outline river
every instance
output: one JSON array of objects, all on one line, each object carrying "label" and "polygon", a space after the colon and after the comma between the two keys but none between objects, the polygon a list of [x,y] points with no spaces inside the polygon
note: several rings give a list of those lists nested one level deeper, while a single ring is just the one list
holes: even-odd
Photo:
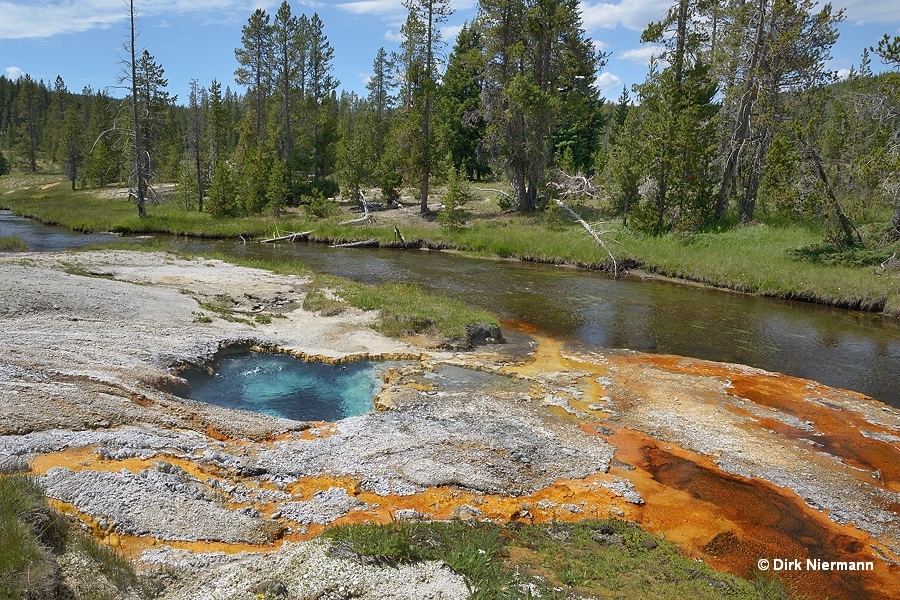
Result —
[{"label": "river", "polygon": [[[365,282],[402,281],[416,282],[423,288],[451,295],[494,312],[503,319],[532,326],[540,332],[585,347],[622,348],[744,364],[861,392],[900,409],[900,320],[877,315],[798,302],[762,298],[665,281],[627,277],[614,280],[604,274],[571,268],[464,257],[446,252],[333,248],[302,243],[273,245],[237,244],[230,241],[179,241],[190,251],[211,248],[243,254],[293,256],[315,270]],[[112,238],[101,235],[84,236],[11,215],[9,211],[0,211],[0,236],[17,235],[34,251],[55,251]]]}]

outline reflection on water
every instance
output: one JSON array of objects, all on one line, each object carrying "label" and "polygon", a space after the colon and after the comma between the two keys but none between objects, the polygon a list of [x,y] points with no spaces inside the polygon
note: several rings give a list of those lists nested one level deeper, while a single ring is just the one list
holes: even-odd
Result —
[{"label": "reflection on water", "polygon": [[302,421],[332,421],[373,411],[373,397],[380,391],[382,383],[380,375],[384,367],[379,367],[370,361],[354,361],[336,364],[300,360],[285,354],[262,352],[242,351],[222,353],[218,358],[213,375],[202,369],[192,369],[182,374],[191,384],[190,398],[217,405]]},{"label": "reflection on water", "polygon": [[[293,257],[319,272],[331,273],[363,282],[406,281],[459,298],[485,308],[510,321],[531,324],[546,334],[590,347],[623,348],[739,363],[819,381],[828,385],[855,390],[900,407],[900,320],[876,315],[797,302],[774,300],[662,281],[612,280],[602,274],[567,268],[471,258],[440,252],[335,248],[300,243],[267,245],[183,240],[178,243],[190,250],[216,249],[241,255]],[[0,235],[9,235],[11,225],[41,231],[50,230],[71,240],[80,236],[0,213]]]},{"label": "reflection on water", "polygon": [[51,251],[59,251],[86,246],[91,244],[106,243],[120,238],[111,234],[84,234],[74,233],[64,228],[44,226],[30,220],[15,216],[8,210],[0,210],[0,236],[7,237],[16,237],[24,241],[27,246],[28,251],[40,252]]}]

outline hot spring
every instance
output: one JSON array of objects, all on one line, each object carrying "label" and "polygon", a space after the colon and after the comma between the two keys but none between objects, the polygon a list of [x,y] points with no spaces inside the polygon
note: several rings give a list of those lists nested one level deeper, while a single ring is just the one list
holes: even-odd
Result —
[{"label": "hot spring", "polygon": [[191,390],[188,396],[192,399],[225,407],[245,410],[282,418],[304,421],[334,421],[372,411],[374,397],[381,389],[383,382],[381,376],[390,366],[396,366],[396,362],[359,360],[339,363],[329,363],[301,360],[287,354],[244,350],[219,352],[212,371],[194,367],[181,374],[190,384]]}]

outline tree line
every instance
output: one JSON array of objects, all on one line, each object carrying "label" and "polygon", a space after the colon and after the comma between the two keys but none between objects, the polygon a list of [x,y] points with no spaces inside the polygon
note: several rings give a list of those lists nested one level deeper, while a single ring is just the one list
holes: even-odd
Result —
[{"label": "tree line", "polygon": [[[14,82],[0,75],[0,145],[20,168],[34,171],[42,161],[62,165],[74,189],[128,181],[136,127],[123,127],[123,110],[133,112],[147,156],[148,177],[180,182],[178,195],[185,207],[221,215],[255,214],[302,202],[325,215],[336,192],[357,200],[364,190],[377,189],[384,201],[396,201],[402,188],[414,188],[421,212],[429,212],[433,183],[498,178],[510,183],[505,207],[528,213],[553,205],[553,172],[581,173],[603,186],[608,210],[628,226],[653,234],[726,226],[754,220],[761,213],[826,222],[831,241],[853,246],[861,240],[854,223],[890,211],[887,238],[900,238],[900,38],[886,36],[862,52],[859,65],[842,81],[825,67],[844,12],[806,0],[677,0],[662,20],[648,25],[641,38],[659,49],[644,81],[610,102],[601,97],[595,83],[608,58],[584,32],[577,0],[480,0],[476,19],[465,24],[449,49],[439,33],[452,11],[449,0],[405,0],[407,15],[398,52],[377,51],[365,95],[337,91],[341,83],[333,76],[334,52],[318,15],[295,14],[286,0],[273,15],[260,8],[250,15],[235,51],[237,93],[213,80],[207,87],[194,80],[183,103],[168,94],[164,70],[147,50],[135,57],[125,100],[89,88],[71,94],[60,77],[50,85],[25,76]],[[888,64],[888,73],[873,74],[872,59]]]}]

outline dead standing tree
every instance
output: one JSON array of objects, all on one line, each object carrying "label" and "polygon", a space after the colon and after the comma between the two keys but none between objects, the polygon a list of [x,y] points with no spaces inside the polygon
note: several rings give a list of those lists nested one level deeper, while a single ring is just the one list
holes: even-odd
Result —
[{"label": "dead standing tree", "polygon": [[128,91],[129,96],[121,105],[112,127],[100,133],[92,145],[91,153],[105,135],[116,133],[123,144],[122,152],[133,156],[132,168],[128,178],[129,192],[129,200],[134,201],[137,207],[139,217],[145,217],[147,198],[154,193],[149,184],[151,163],[149,149],[145,147],[145,139],[142,127],[139,87],[141,80],[138,73],[139,65],[137,58],[136,41],[135,11],[134,0],[129,0],[129,36],[124,48],[128,57],[121,60],[124,73],[119,80],[119,87]]},{"label": "dead standing tree", "polygon": [[130,186],[129,197],[134,199],[137,207],[139,217],[146,216],[145,204],[148,187],[149,152],[143,148],[140,117],[139,112],[136,43],[135,14],[134,0],[129,0],[130,37],[127,49],[130,55],[130,61],[126,61],[130,71],[130,76],[126,75],[122,82],[130,82],[134,165],[130,180]]}]

